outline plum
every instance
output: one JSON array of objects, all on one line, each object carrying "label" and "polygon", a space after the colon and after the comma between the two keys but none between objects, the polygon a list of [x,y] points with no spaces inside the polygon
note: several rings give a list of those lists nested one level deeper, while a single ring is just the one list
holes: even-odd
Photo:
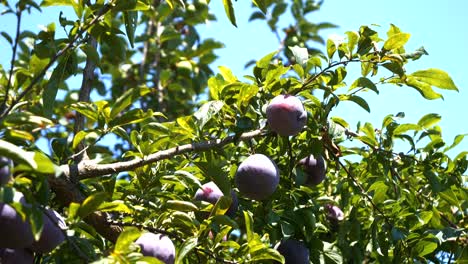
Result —
[{"label": "plum", "polygon": [[11,178],[11,173],[10,168],[12,163],[11,160],[5,157],[0,157],[0,186],[5,184],[8,183]]},{"label": "plum", "polygon": [[30,245],[33,241],[33,237],[32,230],[30,225],[29,220],[23,221],[22,217],[18,214],[14,208],[9,205],[5,203],[0,203],[0,248],[24,248]]},{"label": "plum", "polygon": [[305,184],[308,185],[312,185],[314,186],[319,184],[325,179],[326,173],[326,163],[322,156],[317,156],[317,158],[315,158],[313,154],[299,161],[299,164],[303,166],[302,167],[306,175],[306,180]]},{"label": "plum", "polygon": [[44,254],[50,252],[63,242],[65,240],[65,236],[61,229],[67,228],[64,220],[55,210],[49,209],[44,212],[43,218],[43,230],[39,239],[39,240],[33,242],[30,248],[32,250],[35,252]]},{"label": "plum", "polygon": [[326,216],[333,228],[337,227],[338,223],[343,220],[344,220],[344,214],[343,212],[338,206],[330,204],[326,204],[325,207],[326,212]]},{"label": "plum", "polygon": [[303,242],[291,238],[283,240],[276,246],[276,250],[285,258],[285,264],[310,264],[309,255],[309,250]]},{"label": "plum", "polygon": [[[224,195],[217,185],[213,182],[212,181],[202,185],[202,188],[198,189],[195,194],[194,199],[200,201],[205,201],[214,204],[220,199],[220,197]],[[229,208],[225,214],[231,217],[234,217],[238,207],[238,200],[237,196],[233,190],[231,190],[231,194],[232,202]]]},{"label": "plum", "polygon": [[14,248],[16,249],[8,248],[0,248],[0,263],[5,264],[26,264],[30,263],[32,264],[34,259],[33,253],[26,249],[20,248]]},{"label": "plum", "polygon": [[137,239],[135,243],[141,247],[141,253],[145,256],[155,257],[160,260],[166,264],[173,264],[175,260],[175,249],[174,245],[170,239],[170,238],[166,236],[161,234],[157,234],[146,232]]},{"label": "plum", "polygon": [[292,136],[298,134],[303,128],[306,123],[307,119],[307,114],[302,103],[299,98],[295,97],[296,96],[285,94],[287,95],[279,95],[272,99],[267,107],[266,112],[268,123],[271,129],[272,130],[282,136]]},{"label": "plum", "polygon": [[275,163],[268,157],[262,154],[254,154],[245,159],[238,167],[235,177],[235,181],[240,193],[251,199],[258,200],[264,200],[274,193],[279,183],[279,171]]}]

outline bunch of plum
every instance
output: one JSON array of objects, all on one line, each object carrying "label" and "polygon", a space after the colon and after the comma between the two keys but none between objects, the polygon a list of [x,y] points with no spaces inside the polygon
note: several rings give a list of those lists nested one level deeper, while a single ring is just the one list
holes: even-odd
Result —
[{"label": "bunch of plum", "polygon": [[[0,263],[33,263],[34,255],[36,253],[42,254],[50,252],[62,243],[65,239],[65,234],[63,230],[67,227],[64,220],[56,211],[50,209],[45,209],[42,214],[43,222],[43,229],[38,240],[34,238],[32,230],[29,220],[24,218],[9,204],[0,202]],[[4,157],[0,157],[0,186],[9,182],[11,178],[11,173],[10,169],[12,162],[8,159]],[[13,201],[20,206],[31,208],[31,205],[26,202],[24,197],[19,191],[14,194]]]},{"label": "bunch of plum", "polygon": [[[277,165],[268,156],[261,154],[253,154],[243,160],[239,166],[235,175],[235,184],[240,193],[245,197],[254,200],[263,200],[267,199],[275,192],[280,180],[280,174]],[[266,109],[267,120],[269,126],[272,131],[282,136],[294,136],[301,132],[307,121],[307,113],[300,99],[291,95],[279,95],[272,99]],[[303,242],[291,238],[287,238],[278,243],[275,247],[278,251],[285,259],[286,264],[298,264],[309,263],[309,251]],[[324,158],[320,156],[309,155],[298,162],[305,174],[306,178],[305,185],[312,186],[318,185],[325,179],[327,167]],[[223,194],[215,183],[209,182],[196,192],[195,199],[205,201],[214,205]],[[343,220],[344,216],[340,208],[334,205],[328,204],[325,205],[326,217],[333,223]],[[226,214],[229,216],[233,216],[237,210],[238,200],[235,193],[231,191],[232,203]]]}]

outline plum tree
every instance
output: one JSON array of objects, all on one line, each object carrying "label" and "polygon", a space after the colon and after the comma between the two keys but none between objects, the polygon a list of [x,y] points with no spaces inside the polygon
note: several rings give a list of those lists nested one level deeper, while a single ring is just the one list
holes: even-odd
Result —
[{"label": "plum tree", "polygon": [[302,103],[300,99],[292,95],[285,94],[287,95],[279,95],[272,99],[267,107],[266,112],[268,123],[272,130],[280,135],[285,136],[292,136],[298,134],[303,128],[306,123],[307,119],[307,114]]},{"label": "plum tree", "polygon": [[276,247],[277,251],[285,258],[285,264],[310,264],[309,255],[309,250],[303,242],[290,238],[281,241]]},{"label": "plum tree", "polygon": [[154,257],[162,261],[166,264],[173,264],[175,260],[175,248],[173,243],[169,237],[165,235],[146,232],[137,239],[135,243],[141,247],[141,253],[145,256],[149,256]]},{"label": "plum tree", "polygon": [[64,229],[66,226],[65,222],[61,215],[56,212],[56,211],[51,209],[47,209],[44,213],[43,218],[43,230],[39,239],[39,240],[33,242],[30,248],[35,252],[40,253],[47,253],[53,250],[65,240],[65,235],[60,228]]},{"label": "plum tree", "polygon": [[321,183],[325,178],[326,174],[326,163],[322,156],[317,156],[317,158],[314,157],[314,155],[309,155],[309,156],[300,160],[299,163],[302,167],[306,175],[306,179],[305,184],[308,185],[317,185]]},{"label": "plum tree", "polygon": [[241,194],[251,199],[258,200],[263,200],[269,197],[276,189],[279,183],[279,170],[275,163],[268,157],[262,154],[253,154],[244,160],[239,166],[235,175],[235,182]]},{"label": "plum tree", "polygon": [[10,180],[11,176],[10,165],[11,167],[11,160],[5,157],[0,157],[0,186],[7,183]]},{"label": "plum tree", "polygon": [[[18,214],[16,210],[8,204],[4,203],[0,203],[0,248],[24,248],[30,245],[33,241],[33,237],[32,230],[30,224],[28,220],[23,220],[20,214]],[[20,199],[21,203],[24,199]]]},{"label": "plum tree", "polygon": [[34,259],[34,257],[32,252],[26,249],[22,248],[0,248],[0,263],[5,264],[32,264]]},{"label": "plum tree", "polygon": [[[194,199],[196,200],[210,202],[208,203],[214,204],[224,195],[217,185],[213,182],[212,181],[202,185],[202,188],[198,189],[195,194]],[[237,196],[233,190],[231,190],[231,196],[232,202],[229,208],[226,212],[226,215],[233,217],[237,211],[238,205],[238,200]]]}]

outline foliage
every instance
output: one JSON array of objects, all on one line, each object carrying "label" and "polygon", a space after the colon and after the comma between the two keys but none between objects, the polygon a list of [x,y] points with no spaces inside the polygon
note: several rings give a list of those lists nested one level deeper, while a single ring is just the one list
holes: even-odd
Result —
[{"label": "foliage", "polygon": [[[447,254],[450,260],[467,258],[466,220],[468,195],[466,188],[467,151],[452,156],[446,153],[462,141],[466,134],[458,135],[453,142],[445,142],[438,122],[442,117],[436,113],[428,113],[416,123],[405,123],[404,113],[390,114],[379,124],[360,122],[355,130],[343,118],[329,114],[348,100],[370,112],[370,107],[362,95],[367,92],[378,93],[382,85],[395,85],[416,89],[425,100],[442,98],[441,90],[459,90],[449,75],[440,69],[424,69],[409,73],[404,67],[427,53],[423,48],[413,51],[404,50],[410,35],[391,24],[386,36],[381,36],[369,25],[345,32],[346,38],[324,41],[318,32],[335,25],[328,23],[313,24],[305,16],[319,9],[321,2],[309,0],[253,0],[252,20],[264,20],[282,44],[280,49],[245,64],[252,67],[252,73],[241,80],[227,67],[220,67],[217,75],[211,67],[223,40],[203,39],[196,27],[217,17],[209,11],[209,0],[153,0],[44,1],[39,5],[29,0],[20,0],[15,3],[0,1],[6,11],[1,14],[16,18],[17,33],[0,32],[11,45],[12,54],[11,67],[0,65],[0,155],[14,160],[14,180],[0,188],[0,201],[11,203],[14,190],[22,192],[34,208],[53,207],[65,217],[68,225],[68,241],[48,255],[38,256],[40,263],[59,262],[158,262],[151,258],[142,256],[134,243],[143,229],[168,235],[177,247],[176,263],[260,263],[285,260],[273,247],[282,239],[289,237],[304,241],[310,252],[310,263],[408,263],[441,262],[440,254]],[[261,153],[274,160],[280,171],[280,184],[268,200],[254,201],[241,196],[236,217],[226,216],[237,166],[252,153]],[[265,109],[271,99],[280,94],[292,94],[300,97],[308,113],[307,125],[297,136],[281,137],[271,132],[266,123]],[[42,12],[50,6],[72,8],[76,17],[66,17],[61,13],[57,24],[52,22],[37,33],[21,29],[21,22],[32,12]],[[316,186],[304,186],[304,173],[297,162],[311,154],[325,158],[328,167],[326,180]],[[196,190],[209,181],[215,182],[226,196],[213,205],[192,199]],[[36,235],[41,229],[36,210],[14,207],[33,224]],[[344,220],[330,221],[325,209],[331,203],[344,211]],[[236,26],[235,6],[231,0],[223,0],[227,17]],[[278,22],[288,9],[295,23],[280,30]],[[347,74],[351,67],[359,67],[362,74],[353,80]],[[51,153],[43,153],[39,147],[41,141],[50,143]],[[84,79],[79,89],[69,83],[76,77]],[[101,144],[108,134],[116,138],[111,145]],[[324,51],[312,48],[310,41],[324,44]],[[198,211],[210,211],[210,218],[201,218]],[[66,37],[59,37],[58,30],[65,32]],[[89,98],[92,90],[100,96]]]}]

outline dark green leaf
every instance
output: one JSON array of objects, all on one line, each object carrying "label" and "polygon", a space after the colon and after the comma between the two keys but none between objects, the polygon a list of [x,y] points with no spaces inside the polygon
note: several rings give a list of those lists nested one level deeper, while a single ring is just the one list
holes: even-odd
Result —
[{"label": "dark green leaf", "polygon": [[235,27],[237,27],[236,22],[236,20],[233,5],[231,0],[223,0],[223,4],[225,9],[226,14],[231,22]]},{"label": "dark green leaf", "polygon": [[131,88],[121,95],[116,101],[112,108],[112,109],[110,113],[110,117],[111,119],[115,118],[118,114],[133,103],[134,101],[147,94],[151,91],[149,88]]},{"label": "dark green leaf", "polygon": [[252,1],[263,13],[264,14],[266,15],[267,13],[267,1],[265,0],[252,0]]},{"label": "dark green leaf", "polygon": [[369,79],[365,77],[361,77],[357,79],[356,79],[351,86],[350,85],[349,91],[353,90],[358,87],[368,88],[377,93],[377,94],[379,93],[377,88],[375,84]]},{"label": "dark green leaf", "polygon": [[134,43],[135,31],[137,26],[138,20],[138,12],[136,11],[124,11],[123,14],[124,19],[125,23],[125,27],[128,39],[132,48],[134,48]]},{"label": "dark green leaf", "polygon": [[178,253],[176,256],[175,264],[179,264],[183,263],[183,260],[185,256],[189,253],[197,246],[198,242],[198,238],[196,237],[190,237],[192,238],[185,239],[184,243],[178,248]]},{"label": "dark green leaf", "polygon": [[108,199],[108,194],[105,192],[98,192],[93,194],[86,198],[80,206],[77,213],[81,218],[85,218],[86,217],[92,213],[97,210],[102,203],[107,199]]}]

